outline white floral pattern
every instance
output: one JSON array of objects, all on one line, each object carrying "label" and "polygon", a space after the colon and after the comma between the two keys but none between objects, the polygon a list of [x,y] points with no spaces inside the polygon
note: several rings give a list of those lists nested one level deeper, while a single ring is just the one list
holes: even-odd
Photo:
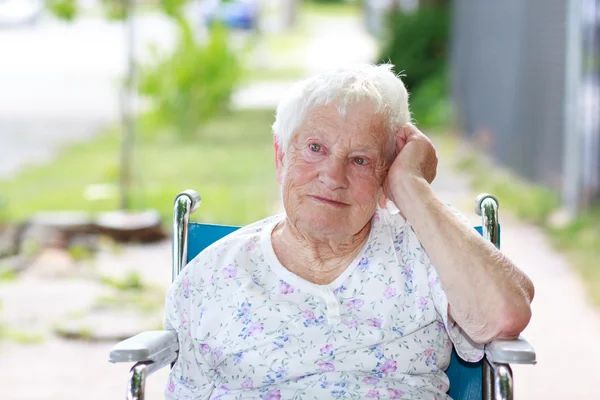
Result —
[{"label": "white floral pattern", "polygon": [[167,297],[165,327],[178,331],[180,351],[165,391],[167,399],[359,399],[448,399],[449,382],[444,372],[449,363],[453,342],[459,355],[467,361],[477,361],[483,357],[483,346],[473,343],[448,316],[448,303],[436,272],[410,225],[399,215],[380,208],[373,217],[370,236],[361,253],[339,278],[328,285],[313,284],[286,270],[277,260],[271,244],[271,231],[284,216],[278,215],[242,228],[212,245],[188,264],[172,286]]}]

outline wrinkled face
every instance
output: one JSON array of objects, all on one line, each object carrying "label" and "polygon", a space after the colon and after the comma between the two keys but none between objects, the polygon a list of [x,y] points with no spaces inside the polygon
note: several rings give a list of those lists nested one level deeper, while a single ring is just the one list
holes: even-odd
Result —
[{"label": "wrinkled face", "polygon": [[328,239],[343,238],[356,234],[364,228],[376,211],[378,194],[389,166],[385,156],[389,141],[389,137],[380,118],[373,113],[370,105],[363,103],[349,105],[345,118],[341,117],[333,105],[314,108],[308,112],[304,123],[294,132],[286,153],[275,142],[277,178],[282,187],[283,201],[289,221],[302,232],[316,238]]}]

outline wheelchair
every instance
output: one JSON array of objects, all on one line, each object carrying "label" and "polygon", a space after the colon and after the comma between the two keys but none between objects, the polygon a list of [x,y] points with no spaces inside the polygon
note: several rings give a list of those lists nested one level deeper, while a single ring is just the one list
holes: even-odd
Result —
[{"label": "wheelchair", "polygon": [[[523,337],[513,340],[496,340],[485,345],[485,357],[477,363],[469,363],[459,358],[454,349],[449,367],[446,372],[450,381],[449,396],[456,400],[513,400],[513,378],[510,364],[536,364],[535,351]],[[147,331],[116,344],[110,352],[109,361],[113,363],[122,362],[135,362],[130,371],[127,392],[127,400],[145,400],[145,379],[154,372],[175,362],[178,352],[177,334],[173,331]],[[196,211],[201,201],[199,194],[192,190],[186,190],[175,197],[172,242],[172,281],[176,278],[185,265],[209,245],[237,229],[233,226],[193,223],[189,222],[191,213]],[[482,225],[475,227],[482,236],[493,243],[496,247],[500,248],[500,226],[498,222],[498,201],[493,195],[481,194],[475,200],[475,211],[482,219]]]}]

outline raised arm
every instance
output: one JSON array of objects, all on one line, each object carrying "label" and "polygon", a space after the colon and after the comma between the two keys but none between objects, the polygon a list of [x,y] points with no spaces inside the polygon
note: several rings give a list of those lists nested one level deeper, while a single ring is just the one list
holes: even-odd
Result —
[{"label": "raised arm", "polygon": [[435,176],[437,165],[437,157],[432,143],[415,126],[409,125],[397,134],[397,156],[389,171],[384,187],[385,195],[396,204],[413,228],[435,267],[448,299],[450,315],[475,342],[484,343],[501,338],[515,338],[527,325],[531,317],[530,304],[534,295],[533,285],[529,278],[488,241],[484,239],[473,229],[462,222],[435,194],[430,185]]}]

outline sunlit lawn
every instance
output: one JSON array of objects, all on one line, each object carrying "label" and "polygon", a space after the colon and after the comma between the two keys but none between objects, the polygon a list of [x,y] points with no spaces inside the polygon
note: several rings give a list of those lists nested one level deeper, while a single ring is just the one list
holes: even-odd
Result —
[{"label": "sunlit lawn", "polygon": [[[166,222],[171,218],[173,199],[178,192],[191,187],[201,194],[203,201],[195,219],[211,222],[238,224],[245,224],[262,218],[273,212],[278,200],[278,193],[273,166],[271,126],[274,112],[270,111],[238,111],[217,119],[206,126],[202,135],[192,142],[181,142],[171,134],[138,134],[134,155],[135,177],[133,204],[134,209],[154,208],[158,210]],[[115,210],[118,205],[118,181],[119,137],[113,130],[85,144],[75,145],[64,150],[60,156],[50,163],[26,168],[17,176],[9,180],[0,181],[0,196],[4,198],[6,204],[2,212],[10,221],[21,221],[36,212],[44,210],[81,210],[88,211]],[[85,194],[92,184],[105,185],[113,189],[110,197],[87,201]]]}]

